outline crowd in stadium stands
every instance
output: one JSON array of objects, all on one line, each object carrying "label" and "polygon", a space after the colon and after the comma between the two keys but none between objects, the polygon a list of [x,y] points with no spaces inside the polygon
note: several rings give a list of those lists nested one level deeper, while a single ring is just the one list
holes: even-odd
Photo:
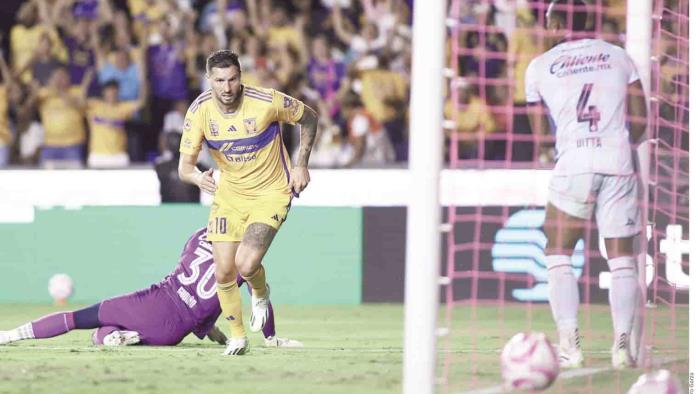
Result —
[{"label": "crowd in stadium stands", "polygon": [[[0,61],[0,165],[17,164],[50,167],[82,166],[115,168],[139,162],[154,162],[156,157],[172,158],[163,135],[181,130],[189,102],[209,86],[204,74],[206,56],[218,48],[230,48],[240,54],[243,83],[279,89],[317,109],[320,115],[319,133],[310,164],[317,167],[378,167],[406,161],[408,150],[407,118],[411,48],[411,17],[413,0],[24,0],[9,33],[9,59]],[[531,59],[549,46],[543,32],[544,10],[550,0],[450,0],[449,16],[458,15],[458,37],[449,34],[447,63],[457,77],[448,87],[445,109],[448,149],[443,150],[446,159],[515,162],[549,162],[553,159],[552,138],[534,134],[527,120],[524,89],[525,70]],[[625,39],[625,0],[598,0],[589,2],[596,12],[590,28],[605,39],[622,46]],[[668,56],[677,46],[665,44],[662,70],[671,75],[662,90],[669,91],[682,73]],[[283,135],[291,153],[300,134],[287,130]],[[204,155],[204,165],[213,166],[212,161]]]},{"label": "crowd in stadium stands", "polygon": [[[450,133],[457,132],[455,151],[457,160],[480,159],[496,161],[550,163],[554,158],[551,138],[534,135],[527,118],[524,80],[526,67],[534,57],[548,48],[550,44],[543,29],[544,11],[550,0],[478,0],[474,1],[460,1],[458,10],[449,10],[452,15],[459,15],[459,42],[449,42],[450,50],[449,64],[454,64],[455,74],[461,76],[454,85],[457,89],[451,90],[445,113],[451,124]],[[660,93],[670,98],[660,103],[660,116],[668,120],[684,123],[689,113],[678,109],[683,108],[688,75],[685,65],[675,61],[680,43],[666,35],[661,42],[662,48],[653,48],[656,53],[660,53]],[[593,16],[587,26],[592,34],[617,45],[625,46],[626,19],[626,0],[586,0]],[[674,37],[684,34],[666,18],[664,26]],[[657,130],[665,141],[671,141],[674,126]],[[677,5],[676,0],[665,0],[665,8],[674,10]]]},{"label": "crowd in stadium stands", "polygon": [[[116,168],[139,162],[152,162],[172,156],[164,135],[181,131],[188,104],[207,87],[205,59],[215,49],[228,48],[240,54],[243,83],[273,88],[302,100],[320,113],[320,130],[310,165],[326,167],[382,166],[407,160],[407,136],[406,111],[408,107],[412,0],[207,0],[29,0],[22,3],[9,34],[9,54],[0,61],[3,82],[0,88],[0,164],[38,165],[45,168],[69,167]],[[285,132],[290,152],[296,146],[299,133]]]},{"label": "crowd in stadium stands", "polygon": [[[471,159],[514,162],[550,162],[553,158],[551,139],[533,135],[526,113],[525,85],[524,81],[526,68],[532,59],[550,47],[543,28],[544,13],[549,0],[476,0],[451,3],[459,8],[450,10],[451,15],[459,15],[459,36],[457,42],[449,41],[450,51],[449,64],[454,64],[455,74],[462,77],[457,80],[455,92],[450,90],[449,102],[446,108],[446,116],[451,122],[450,133],[457,132],[457,160],[467,160]],[[594,28],[595,20],[589,28],[602,38],[623,46],[625,27],[625,0],[605,0],[600,2],[588,0],[590,8],[601,21],[601,28]],[[458,111],[452,110],[456,104]]]}]

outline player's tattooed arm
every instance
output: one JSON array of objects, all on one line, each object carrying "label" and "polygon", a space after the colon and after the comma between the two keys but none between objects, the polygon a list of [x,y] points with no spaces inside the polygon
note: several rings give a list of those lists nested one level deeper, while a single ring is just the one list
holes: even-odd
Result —
[{"label": "player's tattooed arm", "polygon": [[300,126],[300,148],[296,165],[302,167],[307,167],[309,158],[315,139],[317,131],[318,117],[317,113],[310,107],[305,105],[303,115],[298,123]]},{"label": "player's tattooed arm", "polygon": [[310,179],[309,173],[307,169],[309,157],[316,137],[318,118],[317,114],[312,108],[305,106],[303,114],[298,123],[300,126],[300,146],[297,158],[297,161],[291,171],[288,187],[288,191],[299,197],[299,193],[303,191],[309,183]]}]

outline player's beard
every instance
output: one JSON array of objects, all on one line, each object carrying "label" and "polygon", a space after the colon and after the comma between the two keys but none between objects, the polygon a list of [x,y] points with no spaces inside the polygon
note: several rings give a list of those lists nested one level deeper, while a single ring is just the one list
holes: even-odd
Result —
[{"label": "player's beard", "polygon": [[240,93],[240,91],[235,92],[225,93],[223,92],[217,95],[216,95],[219,102],[222,106],[226,107],[226,110],[232,110],[234,106],[238,100]]},{"label": "player's beard", "polygon": [[231,105],[235,100],[237,96],[236,94],[230,93],[228,94],[224,93],[220,95],[221,102],[226,105]]}]

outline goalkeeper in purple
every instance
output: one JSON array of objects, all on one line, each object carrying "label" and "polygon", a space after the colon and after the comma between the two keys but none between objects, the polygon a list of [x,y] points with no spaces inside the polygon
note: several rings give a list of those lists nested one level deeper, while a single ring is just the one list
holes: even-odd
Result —
[{"label": "goalkeeper in purple", "polygon": [[[187,241],[176,268],[160,282],[142,290],[108,299],[86,308],[75,311],[50,314],[8,331],[0,331],[0,346],[22,340],[48,338],[59,336],[75,329],[96,329],[92,337],[94,344],[115,346],[138,344],[160,346],[176,345],[191,333],[203,340],[206,336],[213,341],[224,345],[228,338],[214,325],[222,311],[216,293],[215,270],[211,243],[206,240],[206,229],[202,228],[194,233]],[[263,330],[266,347],[301,347],[301,342],[276,337],[272,306],[269,306],[269,319]],[[237,275],[237,282],[240,287],[245,281]]]}]

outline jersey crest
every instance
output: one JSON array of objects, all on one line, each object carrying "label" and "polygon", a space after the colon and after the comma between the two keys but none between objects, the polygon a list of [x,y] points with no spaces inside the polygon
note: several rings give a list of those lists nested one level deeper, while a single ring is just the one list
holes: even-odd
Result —
[{"label": "jersey crest", "polygon": [[256,119],[257,118],[246,118],[248,119],[244,119],[244,123],[246,130],[247,134],[254,134],[257,132]]},{"label": "jersey crest", "polygon": [[211,136],[218,136],[219,134],[219,127],[217,123],[212,119],[211,119],[209,123],[210,127],[210,132]]}]

